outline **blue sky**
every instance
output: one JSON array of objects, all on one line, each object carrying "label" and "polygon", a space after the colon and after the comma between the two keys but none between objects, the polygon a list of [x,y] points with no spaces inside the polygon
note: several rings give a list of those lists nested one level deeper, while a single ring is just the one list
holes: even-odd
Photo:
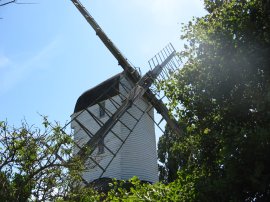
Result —
[{"label": "blue sky", "polygon": [[[25,5],[21,4],[11,4],[0,8],[0,47],[0,120],[7,120],[10,125],[18,126],[22,119],[26,119],[31,124],[39,125],[42,119],[38,114],[47,115],[51,121],[57,120],[62,124],[69,120],[74,108],[77,98],[86,90],[96,85],[109,77],[122,71],[114,58],[97,37],[94,32],[71,2],[62,0],[20,0],[16,2],[37,2],[38,4]],[[180,39],[181,23],[187,22],[194,16],[198,17],[205,14],[202,1],[197,0],[82,0],[81,1],[111,39],[121,51],[135,66],[140,67],[144,74],[149,68],[146,62],[170,41],[175,47],[179,52],[184,44]]]}]

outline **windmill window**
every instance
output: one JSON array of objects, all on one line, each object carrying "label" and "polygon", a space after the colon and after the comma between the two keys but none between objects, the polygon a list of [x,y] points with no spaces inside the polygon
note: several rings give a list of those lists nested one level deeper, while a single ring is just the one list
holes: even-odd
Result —
[{"label": "windmill window", "polygon": [[98,154],[103,154],[104,152],[104,138],[103,138],[99,141],[98,146]]},{"label": "windmill window", "polygon": [[105,109],[106,105],[105,107],[105,101],[101,102],[99,104],[99,114],[100,118],[105,116]]}]

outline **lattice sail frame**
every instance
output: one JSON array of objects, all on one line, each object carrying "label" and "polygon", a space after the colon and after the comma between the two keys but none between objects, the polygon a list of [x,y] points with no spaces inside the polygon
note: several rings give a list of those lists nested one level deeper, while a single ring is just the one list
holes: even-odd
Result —
[{"label": "lattice sail frame", "polygon": [[[88,108],[94,106],[103,107],[98,103],[89,103],[89,106],[77,113],[72,115],[72,120],[62,128],[63,132],[67,131],[70,132],[70,126],[74,128],[72,135],[75,137],[76,147],[73,154],[70,158],[78,155],[83,159],[85,159],[86,169],[84,173],[88,172],[92,169],[96,169],[100,177],[102,177],[119,152],[126,141],[141,119],[146,116],[154,122],[162,132],[165,119],[170,128],[180,135],[183,131],[179,127],[176,120],[168,114],[168,110],[162,101],[163,96],[159,97],[161,93],[157,93],[154,83],[167,78],[171,75],[173,71],[179,67],[180,61],[177,57],[174,49],[171,44],[166,47],[149,61],[149,65],[152,70],[148,72],[142,77],[136,69],[128,61],[107,36],[81,3],[79,0],[71,0],[83,16],[95,31],[97,35],[117,60],[124,71],[125,79],[129,81],[129,85],[125,82],[120,82],[120,88],[124,90],[115,97],[108,98],[108,101],[112,107],[109,111],[108,108],[104,108],[107,118],[102,120]],[[123,137],[116,133],[117,124],[122,124],[128,132]],[[98,144],[103,144],[106,156],[100,159],[101,155],[97,155],[97,150]],[[109,139],[110,136],[119,141],[117,146],[112,152]],[[128,125],[121,119],[122,115],[134,120],[132,126]],[[155,122],[153,111],[154,107],[157,112],[161,114],[161,120]],[[147,101],[148,105],[142,108],[140,104],[140,98]],[[95,123],[90,126],[81,122],[82,120],[90,120]],[[85,185],[90,184],[83,173],[82,180]],[[131,109],[137,109],[140,113],[134,116]],[[67,161],[64,159],[58,155],[59,161]]]},{"label": "lattice sail frame", "polygon": [[[96,176],[98,172],[99,177],[102,177],[113,160],[117,155],[124,144],[132,133],[139,122],[143,116],[149,116],[153,117],[153,113],[150,112],[153,107],[149,108],[145,105],[143,109],[141,104],[135,103],[118,119],[116,124],[112,127],[108,133],[103,136],[104,140],[103,145],[105,150],[103,154],[98,154],[98,147],[99,141],[96,141],[92,146],[92,151],[86,155],[90,154],[89,158],[86,163],[87,163],[86,168],[90,168],[89,171],[93,172],[93,168],[96,168],[95,174]],[[97,114],[92,113],[91,111],[97,111],[99,107],[103,107],[99,103],[82,111],[75,115],[72,119],[73,127],[77,124],[77,128],[74,132],[74,136],[80,137],[75,140],[77,143],[78,148],[76,149],[75,154],[84,155],[83,153],[79,154],[80,150],[82,152],[84,147],[88,147],[87,141],[91,140],[97,131],[103,127],[108,119],[112,117],[115,112],[122,106],[122,102],[126,99],[132,87],[126,83],[125,79],[121,79],[119,84],[120,92],[117,96],[111,97],[106,100],[106,107],[104,110],[106,115],[103,119],[98,118]],[[118,129],[120,124],[125,128],[126,132],[118,134]],[[85,118],[89,120],[86,122],[91,122],[91,127],[85,124]],[[140,113],[133,113],[134,108]],[[87,174],[91,177],[91,172]],[[128,125],[128,123],[132,123],[132,125]],[[87,169],[85,172],[87,173]]]},{"label": "lattice sail frame", "polygon": [[[80,155],[85,161],[85,167],[86,169],[82,175],[83,181],[86,186],[91,182],[87,181],[92,174],[97,175],[101,178],[114,160],[119,152],[142,118],[145,117],[151,119],[160,131],[164,132],[164,127],[166,122],[161,115],[158,121],[154,119],[153,107],[149,102],[148,105],[141,105],[142,100],[133,100],[123,113],[115,120],[115,124],[110,128],[108,132],[102,133],[96,141],[90,141],[95,138],[97,132],[102,130],[109,119],[113,117],[118,110],[122,107],[124,102],[130,99],[132,92],[132,90],[136,88],[140,82],[134,84],[126,78],[124,72],[120,75],[121,77],[119,84],[119,89],[114,89],[117,85],[111,85],[104,93],[99,95],[89,106],[71,116],[71,121],[62,128],[63,131],[68,129],[70,127],[74,129],[72,134],[75,138],[76,147],[73,154],[75,156]],[[170,43],[149,61],[151,70],[145,75],[149,79],[148,73],[154,71],[155,67],[161,67],[162,71],[161,70],[154,80],[152,79],[150,88],[148,87],[144,90],[149,90],[156,89],[155,82],[169,78],[180,65],[180,61],[175,52],[173,47]],[[120,94],[106,99],[106,107],[102,106],[98,99],[111,90],[118,90]],[[98,111],[99,107],[103,109],[106,115],[105,118],[99,118]],[[127,132],[119,134],[117,131],[119,124],[126,129]],[[104,148],[104,154],[98,154],[98,147],[102,144]],[[133,113],[134,109],[140,112],[138,113]],[[129,124],[132,123],[132,125],[127,125],[127,119]]]},{"label": "lattice sail frame", "polygon": [[[162,64],[171,53],[175,54],[173,58],[171,58],[170,62],[169,60],[163,68],[163,70],[156,79],[149,89],[151,90],[151,91],[155,96],[159,100],[166,105],[169,101],[170,100],[166,97],[165,93],[159,86],[162,82],[167,80],[174,76],[174,75],[180,67],[182,63],[180,58],[177,54],[172,44],[170,43],[165,47],[158,53],[148,61],[149,66],[151,70],[156,66]],[[165,131],[164,127],[167,123],[165,119],[160,114],[156,113],[155,119],[153,119],[154,122],[156,126],[159,130],[162,135]]]}]

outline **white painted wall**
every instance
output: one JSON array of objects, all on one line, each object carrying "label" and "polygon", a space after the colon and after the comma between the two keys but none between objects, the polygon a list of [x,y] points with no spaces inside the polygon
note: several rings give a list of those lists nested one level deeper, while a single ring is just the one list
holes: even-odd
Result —
[{"label": "white painted wall", "polygon": [[[155,131],[154,124],[148,114],[142,112],[150,109],[149,103],[142,99],[141,99],[135,103],[141,110],[140,110],[134,106],[128,110],[133,116],[140,120],[127,139],[125,143],[106,171],[102,177],[106,177],[126,180],[134,176],[138,176],[142,180],[153,182],[158,181],[157,155],[156,148]],[[132,129],[137,121],[126,112],[121,118],[122,123],[119,122],[113,127],[113,131],[123,139],[125,139],[130,132],[125,126],[125,125]],[[93,134],[101,127],[85,112],[79,112],[72,115],[71,118],[77,117],[78,120]],[[71,125],[75,133],[74,137],[78,144],[82,145],[90,139],[86,134],[74,120]],[[88,170],[83,174],[84,178],[90,181],[97,179],[103,171],[100,168],[89,161]],[[102,167],[106,166],[112,157],[112,155],[106,148],[104,154],[97,154],[97,149],[93,152],[92,156]],[[121,141],[110,132],[105,138],[104,142],[107,147],[114,152],[120,147]],[[97,104],[87,108],[99,118],[99,107]],[[109,100],[105,101],[106,108],[113,112],[117,110]],[[122,75],[120,81],[130,88],[132,86]],[[119,96],[112,97],[121,105],[121,100]],[[106,116],[100,119],[104,124],[109,117],[105,115]],[[154,115],[153,108],[148,113],[153,117]],[[120,87],[120,92],[125,94],[123,87]],[[77,149],[73,151],[76,153]]]}]

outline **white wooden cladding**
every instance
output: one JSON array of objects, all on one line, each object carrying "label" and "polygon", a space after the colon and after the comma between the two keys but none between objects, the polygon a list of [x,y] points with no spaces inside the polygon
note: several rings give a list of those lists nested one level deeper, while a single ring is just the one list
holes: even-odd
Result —
[{"label": "white wooden cladding", "polygon": [[[150,116],[154,117],[154,112],[149,103],[142,99],[141,99],[134,104],[137,106],[132,106],[128,111],[129,113],[124,114],[113,128],[112,131],[123,140],[128,136],[125,142],[102,176],[105,177],[127,180],[136,175],[141,180],[152,182],[158,181],[157,154],[156,149],[155,130],[154,123]],[[115,153],[119,148],[122,143],[112,132],[109,132],[105,138],[103,143],[107,146],[104,149],[104,153],[98,155],[98,148],[95,149],[91,156],[101,167],[105,167],[109,163],[113,156],[108,150],[108,149]],[[78,121],[93,134],[100,128],[99,124],[90,116],[87,111],[74,113],[70,118],[74,118],[76,115]],[[90,182],[100,177],[102,173],[102,169],[89,159],[87,162],[87,169],[83,174],[84,179]],[[74,130],[74,139],[80,146],[84,145],[90,138],[76,121],[72,121],[71,126]],[[123,103],[121,94],[127,94],[128,88],[131,88],[131,84],[121,74],[120,81],[123,85],[120,85],[120,95],[114,96],[112,99],[119,104]],[[105,123],[109,116],[99,117],[99,105],[95,104],[87,109],[91,112],[101,121]],[[105,100],[106,109],[112,113],[116,111],[115,105],[109,100]],[[78,147],[74,149],[75,155],[78,151]],[[129,136],[130,129],[135,127]],[[138,120],[138,124],[134,117]]]}]

